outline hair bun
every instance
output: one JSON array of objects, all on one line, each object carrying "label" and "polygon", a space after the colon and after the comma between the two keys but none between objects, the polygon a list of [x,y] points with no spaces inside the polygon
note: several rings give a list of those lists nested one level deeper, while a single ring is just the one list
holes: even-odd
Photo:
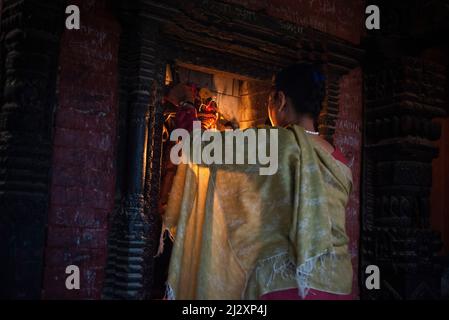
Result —
[{"label": "hair bun", "polygon": [[318,66],[305,63],[300,63],[288,67],[282,70],[276,75],[275,82],[275,87],[277,91],[283,91],[292,101],[295,108],[298,113],[309,114],[316,118],[318,117],[322,107],[322,103],[325,96],[325,77]]}]

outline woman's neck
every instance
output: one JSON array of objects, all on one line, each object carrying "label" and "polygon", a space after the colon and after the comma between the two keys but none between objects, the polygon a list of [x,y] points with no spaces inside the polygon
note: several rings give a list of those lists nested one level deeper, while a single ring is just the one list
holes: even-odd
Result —
[{"label": "woman's neck", "polygon": [[304,128],[306,130],[315,132],[315,127],[314,120],[310,117],[304,116],[300,116],[296,119],[295,123],[300,126]]}]

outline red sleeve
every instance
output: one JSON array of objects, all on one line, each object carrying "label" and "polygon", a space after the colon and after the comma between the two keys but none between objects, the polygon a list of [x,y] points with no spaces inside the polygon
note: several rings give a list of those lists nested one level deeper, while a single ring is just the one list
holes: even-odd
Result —
[{"label": "red sleeve", "polygon": [[187,130],[188,131],[192,131],[193,125],[193,121],[197,121],[198,119],[197,113],[195,108],[191,107],[184,107],[179,109],[176,114],[175,123],[176,128],[182,128]]}]

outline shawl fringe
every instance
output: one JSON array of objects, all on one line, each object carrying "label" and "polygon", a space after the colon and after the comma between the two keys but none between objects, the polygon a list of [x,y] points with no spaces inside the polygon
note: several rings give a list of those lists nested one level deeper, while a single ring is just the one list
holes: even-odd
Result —
[{"label": "shawl fringe", "polygon": [[316,272],[321,273],[327,271],[322,267],[324,264],[323,258],[327,255],[335,259],[335,253],[326,251],[308,259],[302,264],[298,266],[293,262],[289,254],[285,252],[260,260],[256,269],[256,277],[259,282],[260,278],[259,275],[261,268],[271,268],[270,274],[264,285],[265,288],[269,288],[272,282],[276,276],[280,276],[284,279],[288,279],[294,277],[296,281],[298,289],[298,293],[303,299],[307,296],[311,288],[310,283],[310,279],[313,273]]},{"label": "shawl fringe", "polygon": [[[320,272],[318,273],[326,272],[322,266],[324,265],[323,259],[329,252],[325,252],[313,257],[309,258],[301,265],[297,266],[296,271],[296,279],[298,287],[299,295],[304,299],[307,295],[310,289],[310,284],[309,280],[313,272]],[[319,264],[318,270],[317,268],[317,264]]]}]

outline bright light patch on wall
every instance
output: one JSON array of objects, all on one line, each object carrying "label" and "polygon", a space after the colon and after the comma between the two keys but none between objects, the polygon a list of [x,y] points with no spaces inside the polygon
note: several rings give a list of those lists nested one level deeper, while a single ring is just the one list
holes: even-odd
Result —
[{"label": "bright light patch on wall", "polygon": [[172,71],[171,68],[170,64],[166,64],[165,79],[165,85],[170,85],[173,81]]}]

